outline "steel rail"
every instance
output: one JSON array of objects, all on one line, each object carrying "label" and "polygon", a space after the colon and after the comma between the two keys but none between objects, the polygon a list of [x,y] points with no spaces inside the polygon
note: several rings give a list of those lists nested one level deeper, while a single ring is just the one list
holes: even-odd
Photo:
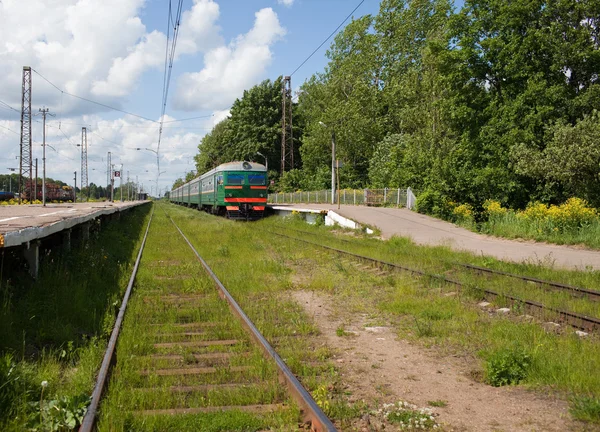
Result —
[{"label": "steel rail", "polygon": [[127,306],[139,266],[153,216],[154,210],[153,208],[136,260],[132,273],[117,316],[101,366],[91,398],[91,401],[88,407],[78,432],[91,432],[93,429],[99,404],[107,379],[114,355],[116,345]]},{"label": "steel rail", "polygon": [[227,301],[232,311],[241,321],[244,328],[248,331],[250,335],[259,345],[265,354],[276,362],[280,376],[285,383],[293,398],[299,405],[303,411],[305,421],[310,422],[312,431],[319,432],[331,431],[332,432],[337,430],[331,421],[316,403],[310,394],[302,385],[291,371],[286,364],[259,331],[205,261],[199,254],[194,247],[174,221],[165,211],[166,214],[193,252],[198,260],[213,280],[218,288],[220,296]]},{"label": "steel rail", "polygon": [[[477,272],[483,272],[517,279],[534,283],[541,286],[547,286],[560,289],[560,290],[571,291],[571,293],[581,296],[586,296],[592,300],[600,300],[600,291],[584,288],[552,281],[526,276],[516,274],[474,265],[456,262],[440,260],[443,262],[453,265],[459,266]],[[292,228],[284,227],[283,229],[292,231],[303,234],[309,234],[314,236],[318,236],[318,234],[313,232],[300,230]],[[338,238],[334,238],[337,241],[348,243],[352,243],[350,240]]]},{"label": "steel rail", "polygon": [[[473,288],[489,296],[506,298],[514,304],[523,304],[533,309],[549,311],[554,313],[570,325],[576,328],[589,331],[600,331],[600,319],[577,313],[561,310],[546,306],[538,302],[530,300],[524,300],[514,296],[475,286]],[[294,237],[279,233],[272,232],[272,234],[302,242],[333,251],[340,254],[349,256],[373,263],[379,266],[384,266],[402,270],[424,277],[428,277],[452,284],[460,288],[464,288],[465,284],[441,275],[429,273],[396,264],[331,247],[312,242],[307,240]]]}]

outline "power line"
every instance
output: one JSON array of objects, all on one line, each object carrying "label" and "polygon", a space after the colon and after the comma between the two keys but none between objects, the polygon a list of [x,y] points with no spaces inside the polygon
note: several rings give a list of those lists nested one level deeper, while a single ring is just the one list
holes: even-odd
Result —
[{"label": "power line", "polygon": [[21,135],[17,132],[11,129],[0,124],[0,128],[1,127],[15,134],[20,136]]},{"label": "power line", "polygon": [[[165,52],[165,63],[163,81],[162,101],[159,132],[156,154],[157,164],[157,171],[156,186],[158,189],[158,182],[160,175],[160,158],[159,153],[162,136],[164,120],[172,70],[176,48],[180,25],[181,16],[183,8],[183,0],[179,0],[176,13],[176,19],[174,24],[172,18],[172,11],[171,0],[169,0],[169,7],[167,21],[167,38]],[[169,49],[169,40],[170,28],[173,23],[173,38]]]},{"label": "power line", "polygon": [[33,71],[52,86],[62,93],[75,98],[85,101],[116,111],[139,118],[156,123],[156,121],[130,112],[113,107],[90,99],[73,94],[65,91],[61,89],[42,75],[34,69],[32,69]]},{"label": "power line", "polygon": [[354,13],[364,2],[366,0],[361,0],[360,2],[352,11],[337,27],[311,54],[289,75],[290,77],[294,75],[316,52],[337,32]]},{"label": "power line", "polygon": [[0,100],[0,104],[4,107],[8,109],[12,110],[18,113],[20,113],[20,111],[19,110],[14,108],[8,104]]},{"label": "power line", "polygon": [[207,115],[194,117],[189,118],[172,120],[168,121],[164,121],[163,123],[167,123],[180,122],[192,120],[205,118],[209,118],[214,116],[214,114],[209,114],[211,115]]}]

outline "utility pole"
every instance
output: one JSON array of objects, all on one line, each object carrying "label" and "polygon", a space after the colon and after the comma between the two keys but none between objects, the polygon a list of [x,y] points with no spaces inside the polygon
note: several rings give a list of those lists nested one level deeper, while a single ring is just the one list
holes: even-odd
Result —
[{"label": "utility pole", "polygon": [[77,186],[76,178],[77,178],[76,174],[77,174],[75,170],[74,175],[74,190],[73,188],[74,193],[73,202],[76,203],[76,184]]},{"label": "utility pole", "polygon": [[47,115],[54,116],[53,114],[48,114],[49,108],[43,108],[38,111],[42,113],[43,121],[43,145],[42,143],[43,149],[43,171],[42,194],[42,198],[43,206],[46,206],[46,187],[45,183],[46,165],[45,151],[46,143],[46,133],[45,124]]},{"label": "utility pole", "polygon": [[127,172],[127,201],[131,200],[130,199],[130,190],[131,186],[130,182],[129,169]]},{"label": "utility pole", "polygon": [[123,164],[121,164],[120,173],[119,171],[120,185],[120,201],[123,202],[123,190],[122,186],[123,172]]},{"label": "utility pole", "polygon": [[[111,156],[111,152],[108,152],[107,157],[107,198],[110,202],[111,201],[112,193],[112,186],[111,182],[112,176],[111,172],[112,172]],[[109,194],[109,190],[110,188],[110,192]]]},{"label": "utility pole", "polygon": [[292,101],[291,76],[285,76],[282,83],[282,130],[281,153],[281,175],[286,171],[294,168],[294,148],[293,139],[292,116]]},{"label": "utility pole", "polygon": [[[32,83],[31,67],[24,65],[22,77],[22,108],[21,112],[20,157],[19,180],[18,193],[19,191],[19,202],[21,204],[23,192],[31,199],[31,186],[32,164],[32,141],[31,126],[32,120],[31,105]],[[22,189],[22,177],[29,178],[29,184],[25,183],[25,187]]]},{"label": "utility pole", "polygon": [[110,201],[113,202],[114,202],[114,165],[111,164],[111,194]]},{"label": "utility pole", "polygon": [[87,131],[86,127],[82,127],[81,156],[81,170],[80,181],[82,192],[81,197],[81,201],[83,201],[83,188],[88,188],[87,190],[86,201],[90,200],[89,199],[88,170],[88,162],[87,157],[88,153],[87,148]]},{"label": "utility pole", "polygon": [[37,194],[38,176],[38,158],[35,158],[35,177],[34,194],[35,198],[33,199],[37,200]]}]

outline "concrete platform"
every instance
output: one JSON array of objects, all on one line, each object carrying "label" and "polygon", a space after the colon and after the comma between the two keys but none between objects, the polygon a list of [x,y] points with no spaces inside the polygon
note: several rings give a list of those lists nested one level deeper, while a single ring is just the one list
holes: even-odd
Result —
[{"label": "concrete platform", "polygon": [[20,246],[29,242],[40,239],[59,232],[90,221],[104,215],[108,215],[150,202],[148,201],[129,201],[127,202],[104,202],[57,204],[49,204],[44,207],[42,205],[0,206],[0,247],[7,247]]},{"label": "concrete platform", "polygon": [[510,240],[476,233],[447,222],[403,208],[390,208],[344,205],[338,210],[337,205],[323,204],[278,204],[277,206],[299,211],[303,209],[321,211],[332,210],[344,217],[360,223],[377,227],[381,232],[382,237],[388,239],[395,235],[411,238],[415,243],[436,246],[447,246],[451,248],[494,257],[505,261],[538,263],[542,265],[553,265],[557,267],[584,270],[592,269],[600,271],[600,251],[571,246],[558,245],[521,240]]}]

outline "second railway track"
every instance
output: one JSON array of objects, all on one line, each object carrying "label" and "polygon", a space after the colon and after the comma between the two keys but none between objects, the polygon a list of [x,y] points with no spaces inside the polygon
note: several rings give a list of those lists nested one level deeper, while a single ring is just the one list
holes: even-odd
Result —
[{"label": "second railway track", "polygon": [[[562,322],[578,329],[593,332],[600,332],[600,319],[595,317],[547,306],[537,301],[519,298],[519,297],[483,287],[476,287],[468,287],[477,290],[486,298],[491,300],[499,298],[502,298],[514,305],[521,305],[526,309],[539,316],[548,313],[552,314],[555,320]],[[315,246],[332,252],[359,260],[381,268],[403,271],[422,277],[430,278],[462,288],[467,288],[466,284],[446,276],[432,273],[398,264],[378,259],[303,239],[274,231],[269,231],[274,235],[283,237]],[[518,276],[510,274],[504,274],[513,278]],[[475,271],[481,269],[473,266]]]},{"label": "second railway track", "polygon": [[101,416],[97,424],[99,430],[259,430],[273,428],[285,430],[309,429],[316,431],[334,431],[335,427],[248,318],[171,218],[159,210],[154,216],[156,228],[150,231],[136,283],[135,295],[130,303],[116,354],[117,361],[108,391],[102,402]]}]

